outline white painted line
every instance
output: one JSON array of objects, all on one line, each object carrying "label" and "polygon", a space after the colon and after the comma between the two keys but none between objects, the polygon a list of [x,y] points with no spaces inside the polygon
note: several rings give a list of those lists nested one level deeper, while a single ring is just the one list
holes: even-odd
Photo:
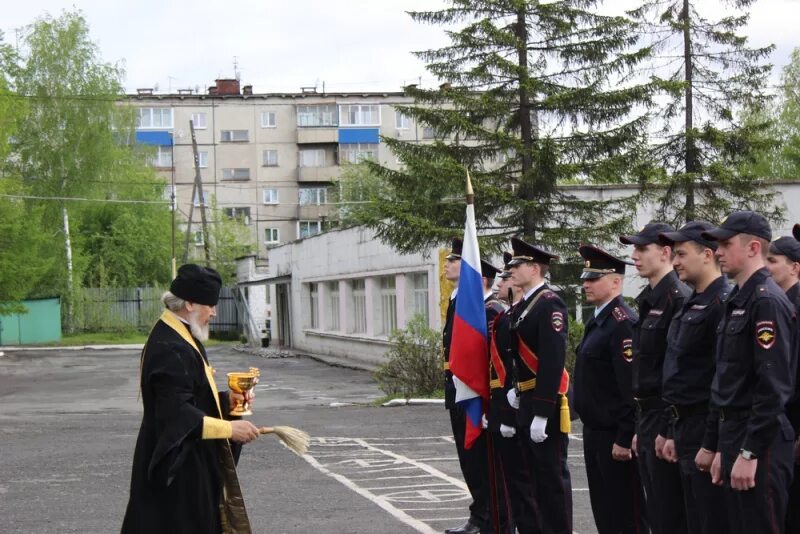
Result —
[{"label": "white painted line", "polygon": [[412,466],[408,466],[406,467],[386,468],[361,471],[364,473],[374,473],[388,471],[405,470],[412,469],[416,469],[416,467]]},{"label": "white painted line", "polygon": [[383,480],[411,479],[425,478],[429,478],[434,477],[434,475],[427,474],[423,475],[412,475],[394,476],[382,477],[359,479],[351,479],[355,482],[367,482]]},{"label": "white painted line", "polygon": [[404,508],[403,511],[436,511],[457,510],[463,510],[463,507],[440,507],[438,508]]},{"label": "white painted line", "polygon": [[418,458],[417,461],[458,461],[458,457],[426,457],[424,458]]},{"label": "white painted line", "polygon": [[433,529],[428,525],[423,522],[412,517],[394,506],[382,497],[375,495],[369,491],[362,488],[357,485],[344,476],[332,472],[318,463],[311,455],[305,453],[302,457],[313,467],[322,473],[338,481],[353,491],[374,503],[389,513],[398,520],[421,533],[428,534],[437,534],[438,531]]},{"label": "white painted line", "polygon": [[447,482],[443,482],[441,483],[419,484],[396,486],[377,487],[371,488],[364,488],[370,491],[389,490],[403,489],[420,488],[427,488],[441,486],[450,486],[451,484]]},{"label": "white painted line", "polygon": [[469,518],[469,516],[460,516],[462,517],[436,518],[424,518],[419,520],[422,521],[428,521],[432,522],[443,521],[461,521],[465,520]]}]

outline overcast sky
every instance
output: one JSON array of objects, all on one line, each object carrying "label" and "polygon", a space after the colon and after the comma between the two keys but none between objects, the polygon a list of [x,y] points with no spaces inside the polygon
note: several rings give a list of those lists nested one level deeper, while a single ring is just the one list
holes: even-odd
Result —
[{"label": "overcast sky", "polygon": [[[423,85],[430,86],[436,82],[410,52],[445,45],[448,41],[441,28],[414,23],[405,11],[435,9],[443,5],[442,0],[239,0],[235,2],[200,0],[140,0],[135,2],[112,0],[86,0],[75,2],[52,0],[29,0],[20,2],[4,2],[0,24],[6,41],[15,45],[15,29],[25,26],[47,12],[57,16],[62,10],[77,7],[83,11],[89,23],[92,39],[99,45],[103,59],[110,62],[123,61],[126,73],[125,86],[130,93],[137,88],[158,86],[161,92],[183,88],[206,88],[218,77],[233,77],[235,56],[243,84],[252,84],[255,92],[298,92],[301,86],[326,85],[327,91],[398,90],[405,83],[415,82],[421,77]],[[777,77],[793,48],[800,46],[800,0],[758,0],[752,9],[751,23],[747,31],[753,45],[776,44],[776,49],[771,58]],[[606,0],[606,11],[630,5],[633,0]],[[701,0],[700,4],[719,5],[718,0]]]}]

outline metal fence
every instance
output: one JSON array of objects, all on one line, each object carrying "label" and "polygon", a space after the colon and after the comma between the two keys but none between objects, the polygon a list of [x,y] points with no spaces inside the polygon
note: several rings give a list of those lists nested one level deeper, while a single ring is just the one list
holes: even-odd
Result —
[{"label": "metal fence", "polygon": [[[139,287],[135,288],[83,288],[77,307],[75,320],[77,329],[84,331],[94,331],[149,330],[164,310],[161,297],[166,289],[153,287]],[[241,319],[235,301],[234,288],[223,287],[221,291],[216,316],[210,323],[210,332],[220,335],[235,336],[242,331]]]}]

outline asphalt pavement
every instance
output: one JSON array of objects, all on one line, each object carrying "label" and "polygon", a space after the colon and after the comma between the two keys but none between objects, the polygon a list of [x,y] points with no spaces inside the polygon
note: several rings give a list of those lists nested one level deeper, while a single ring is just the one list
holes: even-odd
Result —
[{"label": "asphalt pavement", "polygon": [[[258,426],[290,425],[304,429],[312,435],[312,445],[306,457],[298,457],[280,445],[276,436],[265,436],[245,448],[238,466],[239,475],[254,533],[434,533],[465,521],[469,501],[458,465],[446,411],[439,405],[377,407],[372,401],[383,396],[368,372],[334,366],[306,357],[268,358],[214,346],[208,353],[222,389],[226,372],[257,366],[262,370],[252,420]],[[7,351],[0,358],[0,533],[118,533],[127,501],[132,455],[141,415],[138,387],[139,351],[130,349],[89,350]],[[575,531],[584,534],[595,532],[590,512],[580,441],[580,425],[574,425],[569,457],[572,475]]]}]

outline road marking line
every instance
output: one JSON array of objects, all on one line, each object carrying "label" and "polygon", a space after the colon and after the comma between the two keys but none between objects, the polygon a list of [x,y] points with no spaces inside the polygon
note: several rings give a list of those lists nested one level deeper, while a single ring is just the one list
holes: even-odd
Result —
[{"label": "road marking line", "polygon": [[377,487],[371,488],[364,488],[370,491],[387,490],[405,489],[418,488],[425,488],[441,486],[448,486],[452,485],[448,482],[440,482],[442,483],[419,484],[396,486]]},{"label": "road marking line", "polygon": [[385,499],[370,492],[362,488],[343,475],[334,473],[321,465],[309,454],[301,456],[313,467],[322,473],[338,481],[353,491],[374,503],[389,513],[398,520],[421,533],[428,534],[436,534],[438,532],[425,523],[412,517],[391,504]]}]

